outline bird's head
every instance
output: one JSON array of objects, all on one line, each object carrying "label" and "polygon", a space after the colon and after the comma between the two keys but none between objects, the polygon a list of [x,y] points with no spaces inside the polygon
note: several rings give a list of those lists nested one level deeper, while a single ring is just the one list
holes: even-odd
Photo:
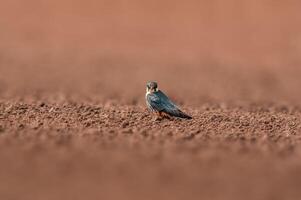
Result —
[{"label": "bird's head", "polygon": [[148,93],[152,93],[158,91],[158,86],[156,82],[150,81],[152,82],[148,82],[146,86],[146,92]]}]

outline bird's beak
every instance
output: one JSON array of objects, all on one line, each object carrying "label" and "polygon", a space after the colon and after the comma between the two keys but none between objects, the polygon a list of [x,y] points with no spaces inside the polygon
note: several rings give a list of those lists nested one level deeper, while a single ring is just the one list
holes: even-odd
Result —
[{"label": "bird's beak", "polygon": [[152,93],[157,91],[157,88],[153,88],[153,87],[150,88],[146,87],[146,92]]},{"label": "bird's beak", "polygon": [[151,92],[156,92],[158,90],[155,88],[151,88],[151,90],[150,88]]}]

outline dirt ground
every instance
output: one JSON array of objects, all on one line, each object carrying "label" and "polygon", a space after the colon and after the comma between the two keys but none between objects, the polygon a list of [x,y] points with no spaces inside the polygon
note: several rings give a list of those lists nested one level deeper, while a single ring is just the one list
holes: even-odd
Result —
[{"label": "dirt ground", "polygon": [[[84,76],[72,85],[62,83],[61,89],[56,91],[57,83],[46,79],[47,84],[37,85],[30,76],[39,77],[32,70],[16,74],[2,85],[0,108],[0,195],[1,199],[110,199],[278,199],[299,199],[301,179],[301,106],[292,102],[301,96],[286,96],[274,87],[281,88],[280,82],[276,77],[266,89],[250,82],[243,84],[238,80],[223,76],[217,72],[211,72],[221,82],[213,83],[219,85],[228,79],[233,88],[233,94],[214,85],[206,97],[206,86],[200,85],[200,93],[192,93],[196,86],[191,82],[195,77],[191,74],[189,79],[178,82],[172,79],[164,79],[161,84],[162,90],[171,95],[184,110],[193,116],[192,120],[166,120],[156,122],[147,110],[144,102],[145,80],[123,80],[123,76],[113,76],[112,89],[94,81],[92,72],[90,78]],[[128,67],[127,73],[140,73]],[[279,98],[269,101],[264,101],[274,95]],[[251,93],[244,92],[246,86]],[[95,88],[87,89],[95,83]]]},{"label": "dirt ground", "polygon": [[[234,1],[186,1],[133,1],[129,3],[122,1],[72,1],[67,0],[41,1],[30,0],[22,2],[12,1],[3,1],[0,12],[0,200],[71,200],[152,199],[264,200],[299,200],[301,196],[301,78],[300,2],[295,1],[242,1],[238,4]],[[184,111],[193,116],[192,121],[179,119],[156,121],[146,108],[144,97],[146,82],[150,80],[156,80],[160,88],[172,98]]]}]

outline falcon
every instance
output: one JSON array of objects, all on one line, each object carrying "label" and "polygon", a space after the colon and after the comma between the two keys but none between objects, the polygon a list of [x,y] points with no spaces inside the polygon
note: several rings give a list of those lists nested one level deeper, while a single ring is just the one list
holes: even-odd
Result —
[{"label": "falcon", "polygon": [[160,90],[158,90],[158,85],[157,83],[152,81],[153,82],[148,82],[146,86],[146,95],[145,97],[147,106],[151,112],[156,113],[157,117],[157,121],[158,120],[165,118],[171,119],[173,117],[188,119],[192,119],[192,117],[183,112],[179,109],[177,105],[176,105]]}]

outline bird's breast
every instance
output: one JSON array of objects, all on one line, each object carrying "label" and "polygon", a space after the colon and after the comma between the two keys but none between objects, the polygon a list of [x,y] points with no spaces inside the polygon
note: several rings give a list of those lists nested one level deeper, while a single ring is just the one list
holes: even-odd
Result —
[{"label": "bird's breast", "polygon": [[146,92],[145,97],[146,99],[149,94],[150,94],[149,90],[148,92]]}]

